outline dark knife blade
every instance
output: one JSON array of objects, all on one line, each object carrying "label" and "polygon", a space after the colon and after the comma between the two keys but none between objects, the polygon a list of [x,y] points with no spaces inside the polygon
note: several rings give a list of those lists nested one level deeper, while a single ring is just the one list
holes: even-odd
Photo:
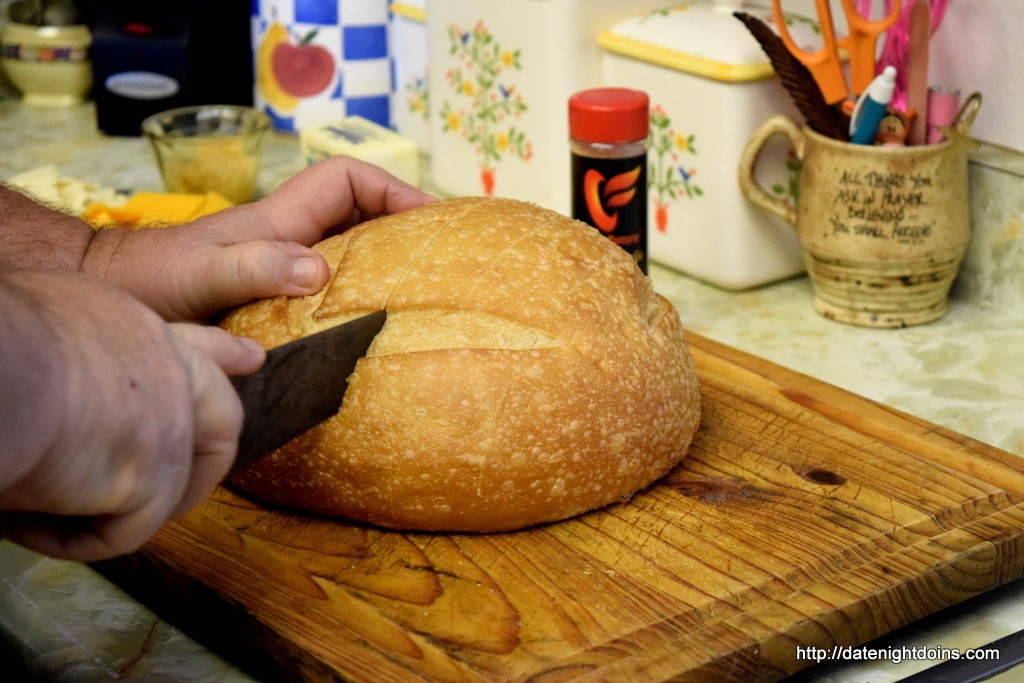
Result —
[{"label": "dark knife blade", "polygon": [[337,413],[343,400],[349,379],[359,359],[364,357],[373,339],[382,328],[386,319],[386,312],[382,310],[269,350],[264,366],[252,374],[230,378],[246,410],[236,459],[231,469],[231,474],[244,468]]}]

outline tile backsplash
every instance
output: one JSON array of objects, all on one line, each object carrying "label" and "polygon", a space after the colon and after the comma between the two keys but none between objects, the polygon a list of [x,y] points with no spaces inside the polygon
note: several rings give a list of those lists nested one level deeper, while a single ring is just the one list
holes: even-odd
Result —
[{"label": "tile backsplash", "polygon": [[983,142],[970,156],[970,172],[972,219],[972,238],[951,296],[1005,314],[1008,320],[1024,320],[1024,153],[1019,152]]}]

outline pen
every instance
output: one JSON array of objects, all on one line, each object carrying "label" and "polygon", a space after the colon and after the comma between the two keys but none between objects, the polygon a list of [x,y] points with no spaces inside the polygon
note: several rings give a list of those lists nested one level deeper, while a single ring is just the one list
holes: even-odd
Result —
[{"label": "pen", "polygon": [[893,96],[896,77],[896,68],[890,65],[885,68],[883,72],[872,81],[858,99],[851,116],[850,129],[851,143],[865,145],[872,144],[877,133],[879,125]]}]

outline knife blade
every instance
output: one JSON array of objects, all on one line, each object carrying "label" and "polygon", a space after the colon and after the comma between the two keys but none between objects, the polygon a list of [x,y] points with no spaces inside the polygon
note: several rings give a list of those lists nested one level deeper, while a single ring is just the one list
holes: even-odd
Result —
[{"label": "knife blade", "polygon": [[266,361],[260,369],[249,375],[232,377],[231,381],[244,406],[244,419],[237,455],[229,475],[247,467],[264,456],[337,413],[343,400],[349,379],[359,359],[364,357],[371,343],[386,321],[386,312],[382,310],[269,350]]}]

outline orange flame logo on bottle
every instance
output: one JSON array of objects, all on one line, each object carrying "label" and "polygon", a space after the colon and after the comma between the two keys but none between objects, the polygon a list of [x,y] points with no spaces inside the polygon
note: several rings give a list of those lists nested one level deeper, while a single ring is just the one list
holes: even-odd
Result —
[{"label": "orange flame logo on bottle", "polygon": [[633,199],[636,193],[636,184],[642,168],[638,166],[632,170],[613,176],[607,180],[598,170],[590,169],[585,172],[583,182],[583,191],[588,212],[595,226],[608,235],[617,227],[619,215],[617,209],[626,205]]}]

